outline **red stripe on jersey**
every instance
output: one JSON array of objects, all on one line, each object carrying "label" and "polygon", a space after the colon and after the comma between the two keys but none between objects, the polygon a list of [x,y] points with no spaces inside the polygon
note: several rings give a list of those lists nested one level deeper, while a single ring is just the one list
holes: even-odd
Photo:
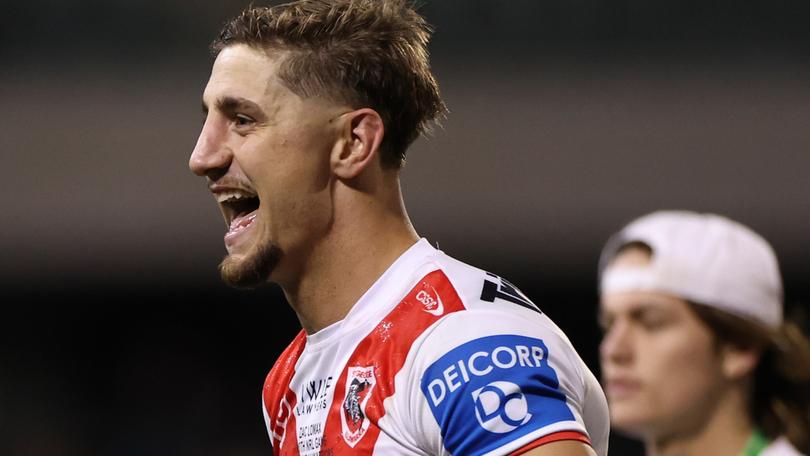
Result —
[{"label": "red stripe on jersey", "polygon": [[302,330],[285,350],[271,370],[266,379],[263,390],[264,403],[269,420],[268,429],[272,442],[274,455],[299,455],[295,423],[295,417],[292,412],[297,402],[295,393],[289,389],[289,385],[295,373],[295,366],[306,344],[306,333]]},{"label": "red stripe on jersey", "polygon": [[[335,388],[334,397],[326,424],[321,454],[343,455],[348,454],[371,454],[380,432],[377,422],[385,415],[383,401],[394,394],[394,378],[402,367],[414,341],[429,327],[445,315],[465,309],[462,302],[446,275],[439,269],[425,276],[406,296],[358,345],[346,364]],[[350,390],[347,394],[347,380]]]},{"label": "red stripe on jersey", "polygon": [[537,447],[553,442],[568,440],[575,440],[591,445],[591,443],[587,436],[577,431],[561,431],[546,435],[528,444],[513,452],[509,453],[509,456],[517,456]]}]

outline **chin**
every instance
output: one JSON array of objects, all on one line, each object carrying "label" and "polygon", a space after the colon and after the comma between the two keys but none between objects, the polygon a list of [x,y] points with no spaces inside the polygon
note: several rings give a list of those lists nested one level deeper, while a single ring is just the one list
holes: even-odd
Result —
[{"label": "chin", "polygon": [[610,409],[610,418],[611,426],[624,433],[637,437],[642,437],[649,433],[654,417],[649,413],[649,409],[643,410],[639,410],[634,407],[626,407],[612,405]]},{"label": "chin", "polygon": [[281,250],[274,245],[269,243],[257,245],[244,255],[228,254],[219,265],[220,276],[224,283],[234,288],[247,289],[254,288],[266,283],[281,258]]}]

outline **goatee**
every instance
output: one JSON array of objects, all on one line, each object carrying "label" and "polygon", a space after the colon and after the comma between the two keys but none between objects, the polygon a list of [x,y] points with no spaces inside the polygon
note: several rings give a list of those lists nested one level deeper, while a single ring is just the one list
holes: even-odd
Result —
[{"label": "goatee", "polygon": [[250,252],[241,260],[236,258],[232,255],[227,255],[220,264],[219,269],[221,277],[225,284],[235,288],[247,289],[256,287],[266,282],[282,256],[281,250],[273,244],[264,244],[258,246]]}]

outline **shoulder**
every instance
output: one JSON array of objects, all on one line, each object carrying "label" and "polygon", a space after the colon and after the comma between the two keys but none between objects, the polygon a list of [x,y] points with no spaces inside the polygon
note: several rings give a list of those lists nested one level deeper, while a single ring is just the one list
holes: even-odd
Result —
[{"label": "shoulder", "polygon": [[[427,329],[419,342],[418,352],[423,362],[435,363],[443,357],[451,358],[467,352],[475,354],[488,347],[497,354],[497,363],[514,353],[520,367],[537,367],[531,358],[523,356],[525,349],[541,353],[545,364],[552,358],[552,365],[556,365],[569,373],[579,371],[584,365],[565,334],[547,315],[514,285],[504,278],[464,263],[439,252],[434,258],[437,270],[433,273],[436,278],[434,290],[437,304],[446,309],[447,313]],[[457,306],[448,306],[443,303],[458,302]],[[432,294],[426,297],[428,301],[433,301]]]},{"label": "shoulder", "polygon": [[[529,445],[575,436],[590,442],[587,426],[595,400],[603,396],[589,394],[600,388],[562,331],[528,298],[506,280],[441,254],[435,257],[436,268],[422,298],[421,306],[435,310],[443,308],[446,312],[425,330],[410,349],[407,378],[410,382],[410,409],[419,413],[418,422],[432,424],[421,427],[419,432],[437,448],[443,446],[455,454],[515,451]],[[601,445],[606,409],[600,406],[594,435]],[[456,301],[460,306],[447,305]]]},{"label": "shoulder", "polygon": [[415,358],[415,365],[420,370],[422,391],[432,406],[440,406],[444,399],[451,399],[457,391],[469,393],[471,389],[488,385],[493,382],[508,382],[518,385],[542,385],[543,393],[553,398],[566,402],[566,398],[573,400],[580,398],[587,386],[584,365],[574,349],[559,329],[540,318],[521,312],[508,312],[498,309],[477,309],[453,313],[445,317],[432,327],[421,342]]},{"label": "shoulder", "polygon": [[544,339],[574,351],[566,335],[535,303],[508,280],[497,275],[469,265],[439,252],[435,259],[436,272],[441,278],[440,282],[447,282],[444,286],[435,288],[438,301],[458,299],[462,312],[448,312],[443,318],[430,328],[428,337],[435,340],[446,341],[452,345],[474,337],[489,335],[506,334],[520,335]]},{"label": "shoulder", "polygon": [[495,310],[467,310],[448,315],[435,325],[422,341],[414,356],[411,391],[412,409],[421,411],[419,422],[434,423],[424,435],[442,436],[442,446],[454,454],[482,454],[491,451],[508,453],[528,446],[564,439],[574,439],[590,443],[592,438],[601,439],[601,433],[587,428],[588,391],[594,386],[587,380],[584,366],[568,342],[552,328],[512,313]]},{"label": "shoulder", "polygon": [[497,275],[470,265],[449,256],[440,251],[433,258],[436,266],[442,270],[468,309],[477,309],[483,307],[499,306],[507,303],[536,311],[540,310],[535,304],[516,287],[507,280]]}]

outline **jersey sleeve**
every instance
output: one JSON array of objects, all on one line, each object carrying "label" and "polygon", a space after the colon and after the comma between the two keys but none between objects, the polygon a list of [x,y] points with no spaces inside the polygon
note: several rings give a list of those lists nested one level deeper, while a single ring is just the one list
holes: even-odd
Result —
[{"label": "jersey sleeve", "polygon": [[577,440],[590,443],[583,423],[581,407],[585,392],[581,361],[564,336],[519,314],[481,310],[455,313],[446,317],[423,340],[414,364],[416,381],[411,396],[412,409],[423,424],[420,430],[426,452],[433,454],[479,455],[486,454],[517,454],[542,444],[558,440]]}]

